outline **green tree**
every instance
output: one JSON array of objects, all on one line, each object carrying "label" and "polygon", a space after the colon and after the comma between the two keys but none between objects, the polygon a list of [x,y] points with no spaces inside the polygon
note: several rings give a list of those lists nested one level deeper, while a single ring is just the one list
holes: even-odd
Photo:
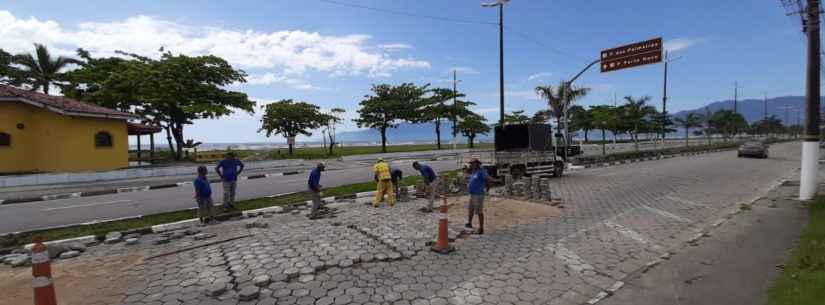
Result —
[{"label": "green tree", "polygon": [[[284,99],[277,102],[268,104],[264,108],[264,113],[261,121],[262,125],[258,132],[265,132],[267,138],[273,135],[281,135],[289,140],[299,135],[312,136],[311,130],[318,128],[326,123],[330,119],[330,115],[326,115],[321,113],[318,106],[304,102],[296,102],[291,99]],[[289,153],[291,156],[294,152],[294,143],[289,141]]]},{"label": "green tree", "polygon": [[526,124],[531,122],[531,118],[525,115],[524,114],[524,110],[517,110],[510,113],[512,114],[507,114],[505,113],[504,123],[507,124]]},{"label": "green tree", "polygon": [[465,116],[470,112],[463,103],[457,103],[454,105],[447,105],[445,102],[458,97],[464,97],[464,94],[454,92],[452,89],[440,88],[435,88],[427,91],[431,94],[428,97],[421,99],[421,104],[418,108],[417,115],[412,122],[419,123],[433,122],[434,124],[437,142],[437,149],[441,149],[441,122],[446,119],[451,120],[455,119],[457,120],[461,117]]},{"label": "green tree", "polygon": [[14,57],[2,49],[0,49],[0,84],[19,85],[21,71],[14,66],[13,65],[13,61]]},{"label": "green tree", "polygon": [[703,126],[704,119],[702,115],[695,113],[690,113],[683,117],[677,117],[673,119],[677,125],[681,126],[685,131],[685,146],[689,146],[689,130],[692,128],[697,128]]},{"label": "green tree", "polygon": [[577,105],[573,106],[568,110],[570,118],[570,126],[569,131],[571,132],[584,131],[584,141],[588,142],[589,138],[588,137],[589,131],[594,130],[594,123],[591,111],[587,110],[581,106]]},{"label": "green tree", "polygon": [[386,146],[387,138],[386,133],[389,128],[396,128],[401,120],[413,121],[420,117],[416,110],[422,104],[421,100],[425,93],[428,85],[419,87],[411,83],[404,83],[398,86],[393,86],[388,84],[374,85],[371,87],[372,95],[367,95],[360,103],[359,118],[352,120],[360,127],[365,127],[377,129],[381,136],[382,152],[386,152]]},{"label": "green tree", "polygon": [[624,96],[625,104],[621,106],[624,110],[623,113],[623,119],[631,126],[628,130],[634,142],[635,148],[637,151],[639,149],[638,144],[638,137],[639,133],[644,131],[644,127],[646,123],[646,120],[656,113],[655,108],[646,104],[650,99],[649,95],[639,98],[635,98],[631,96]]},{"label": "green tree", "polygon": [[549,110],[538,110],[540,111],[535,112],[531,119],[530,120],[531,123],[540,124],[545,124],[547,123],[551,116],[551,115]]},{"label": "green tree", "polygon": [[570,86],[566,81],[561,81],[558,86],[554,87],[550,85],[542,86],[537,86],[535,89],[536,93],[546,102],[551,115],[556,118],[557,130],[557,134],[562,134],[564,112],[573,102],[584,97],[589,93],[590,89],[583,87],[578,87]]},{"label": "green tree", "polygon": [[342,121],[341,115],[347,111],[341,108],[332,108],[327,116],[325,121],[326,123],[327,136],[328,136],[330,142],[329,149],[329,155],[333,155],[334,152],[333,149],[336,143],[336,125]]},{"label": "green tree", "polygon": [[777,116],[773,115],[767,118],[753,123],[751,129],[756,133],[764,135],[768,135],[780,133],[784,127],[781,120]]},{"label": "green tree", "polygon": [[13,63],[22,66],[20,73],[20,82],[25,85],[28,85],[32,91],[42,90],[44,94],[49,94],[50,85],[54,85],[63,80],[63,72],[60,72],[65,69],[70,65],[77,62],[76,60],[68,57],[60,56],[54,59],[48,50],[43,44],[34,44],[35,48],[35,55],[26,53],[22,54],[18,54],[13,57]]},{"label": "green tree", "polygon": [[[141,87],[139,83],[142,77],[146,77],[146,66],[141,66],[140,62],[129,57],[119,57],[97,58],[92,57],[89,52],[83,49],[78,49],[77,52],[79,68],[66,72],[64,77],[68,83],[62,86],[62,91],[65,96],[79,99],[109,108],[130,112],[135,108],[150,108],[149,102],[140,93]],[[134,75],[139,72],[142,75]]]},{"label": "green tree", "polygon": [[601,131],[602,139],[602,148],[603,156],[606,155],[606,131],[611,129],[614,119],[615,114],[614,107],[605,105],[601,105],[597,106],[591,106],[587,111],[590,112],[593,124],[594,129],[597,129]]},{"label": "green tree", "polygon": [[468,140],[469,148],[474,148],[474,141],[477,135],[486,135],[490,131],[490,127],[486,123],[486,118],[480,115],[473,114],[466,117],[458,124],[457,128]]},{"label": "green tree", "polygon": [[708,123],[711,128],[722,135],[725,140],[736,134],[735,133],[739,130],[746,128],[748,126],[746,121],[742,115],[731,110],[722,109],[713,113],[708,120]]},{"label": "green tree", "polygon": [[[163,52],[158,60],[134,54],[119,52],[123,58],[95,60],[89,57],[70,78],[69,93],[81,99],[105,106],[131,110],[144,117],[144,122],[163,127],[166,131],[168,144],[178,161],[182,158],[184,140],[183,129],[197,119],[213,119],[232,114],[236,109],[253,113],[255,104],[245,93],[230,91],[223,88],[232,84],[245,82],[246,72],[235,69],[223,59],[212,55],[191,57],[184,55],[174,55],[169,52]],[[76,88],[87,88],[82,90]]]}]

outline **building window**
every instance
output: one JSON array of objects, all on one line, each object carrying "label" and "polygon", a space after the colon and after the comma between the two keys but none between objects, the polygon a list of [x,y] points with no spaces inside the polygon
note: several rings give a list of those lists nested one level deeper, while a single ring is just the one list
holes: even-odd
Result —
[{"label": "building window", "polygon": [[112,147],[113,145],[113,140],[111,134],[107,132],[98,132],[95,136],[95,143],[96,147]]},{"label": "building window", "polygon": [[0,132],[0,147],[7,147],[11,146],[11,135],[7,133]]}]

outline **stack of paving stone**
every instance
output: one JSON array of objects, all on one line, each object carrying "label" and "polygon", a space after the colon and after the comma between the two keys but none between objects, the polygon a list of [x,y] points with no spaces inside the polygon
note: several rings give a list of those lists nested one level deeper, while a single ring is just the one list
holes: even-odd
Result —
[{"label": "stack of paving stone", "polygon": [[413,195],[417,198],[425,198],[427,195],[427,188],[425,184],[422,179],[419,179],[416,183],[414,189],[415,194]]},{"label": "stack of paving stone", "polygon": [[540,180],[541,190],[540,201],[544,202],[545,203],[549,203],[552,201],[551,190],[551,183],[549,178],[541,178]]},{"label": "stack of paving stone", "polygon": [[512,176],[508,174],[503,176],[504,182],[504,190],[505,196],[513,196],[513,178]]},{"label": "stack of paving stone", "polygon": [[525,193],[526,184],[522,181],[516,181],[512,183],[512,196],[516,198],[518,198],[522,197]]},{"label": "stack of paving stone", "polygon": [[529,198],[533,200],[541,200],[542,186],[540,183],[540,177],[536,175],[530,178],[531,186],[532,193],[530,194]]},{"label": "stack of paving stone", "polygon": [[403,186],[399,188],[399,196],[398,200],[404,202],[410,201],[411,200],[408,188]]}]

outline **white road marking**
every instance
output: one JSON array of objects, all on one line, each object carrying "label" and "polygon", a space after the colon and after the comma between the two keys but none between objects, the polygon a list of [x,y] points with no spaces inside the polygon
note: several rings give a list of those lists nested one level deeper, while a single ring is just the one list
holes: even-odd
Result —
[{"label": "white road marking", "polygon": [[608,220],[604,222],[605,225],[614,229],[621,234],[638,242],[644,245],[648,245],[649,246],[657,251],[662,250],[662,247],[651,241],[645,237],[641,234],[633,230]]},{"label": "white road marking", "polygon": [[692,223],[693,221],[689,219],[673,214],[669,212],[658,209],[644,205],[643,208],[649,211],[664,217],[670,218],[678,221],[688,223]]},{"label": "white road marking", "polygon": [[93,203],[81,205],[78,205],[63,207],[52,208],[42,209],[39,211],[49,211],[76,208],[93,206],[104,205],[114,204],[118,203],[129,202],[132,200],[114,200],[116,201],[112,201]]},{"label": "white road marking", "polygon": [[704,207],[705,205],[688,200],[676,197],[670,196],[668,196],[664,198],[681,203],[687,205],[691,206],[695,206]]},{"label": "white road marking", "polygon": [[557,243],[546,246],[548,250],[552,251],[555,257],[559,259],[567,266],[576,272],[580,273],[586,270],[594,270],[594,268],[583,259],[577,255],[574,251],[568,249],[561,243]]}]

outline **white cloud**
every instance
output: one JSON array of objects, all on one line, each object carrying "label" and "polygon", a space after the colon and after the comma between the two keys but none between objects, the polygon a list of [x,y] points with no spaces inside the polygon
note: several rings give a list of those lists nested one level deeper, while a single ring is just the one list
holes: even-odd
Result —
[{"label": "white cloud", "polygon": [[542,79],[552,76],[552,73],[548,72],[538,72],[540,73],[533,74],[528,76],[528,81],[530,81]]},{"label": "white cloud", "polygon": [[459,74],[468,74],[473,75],[481,73],[476,69],[468,67],[464,67],[458,66],[456,67],[452,67],[446,70],[445,73],[453,73],[453,71],[455,71]]},{"label": "white cloud", "polygon": [[664,48],[669,52],[676,52],[685,49],[694,45],[706,42],[706,39],[702,38],[675,38],[677,39],[668,40],[664,42]]},{"label": "white cloud", "polygon": [[404,49],[410,49],[413,47],[412,46],[408,44],[399,43],[396,43],[392,44],[387,44],[381,45],[381,48],[388,51],[394,51]]},{"label": "white cloud", "polygon": [[191,55],[214,54],[241,68],[275,70],[284,75],[301,75],[308,70],[326,72],[332,75],[362,75],[384,77],[399,69],[420,68],[430,68],[430,62],[409,58],[394,58],[370,45],[370,35],[327,36],[316,32],[305,32],[300,30],[267,32],[248,30],[243,31],[207,26],[190,26],[141,15],[114,22],[82,22],[74,30],[51,20],[42,21],[32,17],[25,19],[18,18],[9,12],[0,10],[0,45],[10,52],[31,52],[33,42],[43,43],[59,54],[72,54],[77,47],[85,48],[97,56],[108,56],[119,50],[150,56],[157,56],[159,47],[163,47],[173,52]]},{"label": "white cloud", "polygon": [[284,84],[296,89],[307,90],[319,90],[323,88],[314,86],[308,82],[302,79],[288,77],[280,74],[280,76],[270,72],[268,72],[260,75],[251,75],[247,77],[247,84],[252,85],[263,85],[280,84]]}]

